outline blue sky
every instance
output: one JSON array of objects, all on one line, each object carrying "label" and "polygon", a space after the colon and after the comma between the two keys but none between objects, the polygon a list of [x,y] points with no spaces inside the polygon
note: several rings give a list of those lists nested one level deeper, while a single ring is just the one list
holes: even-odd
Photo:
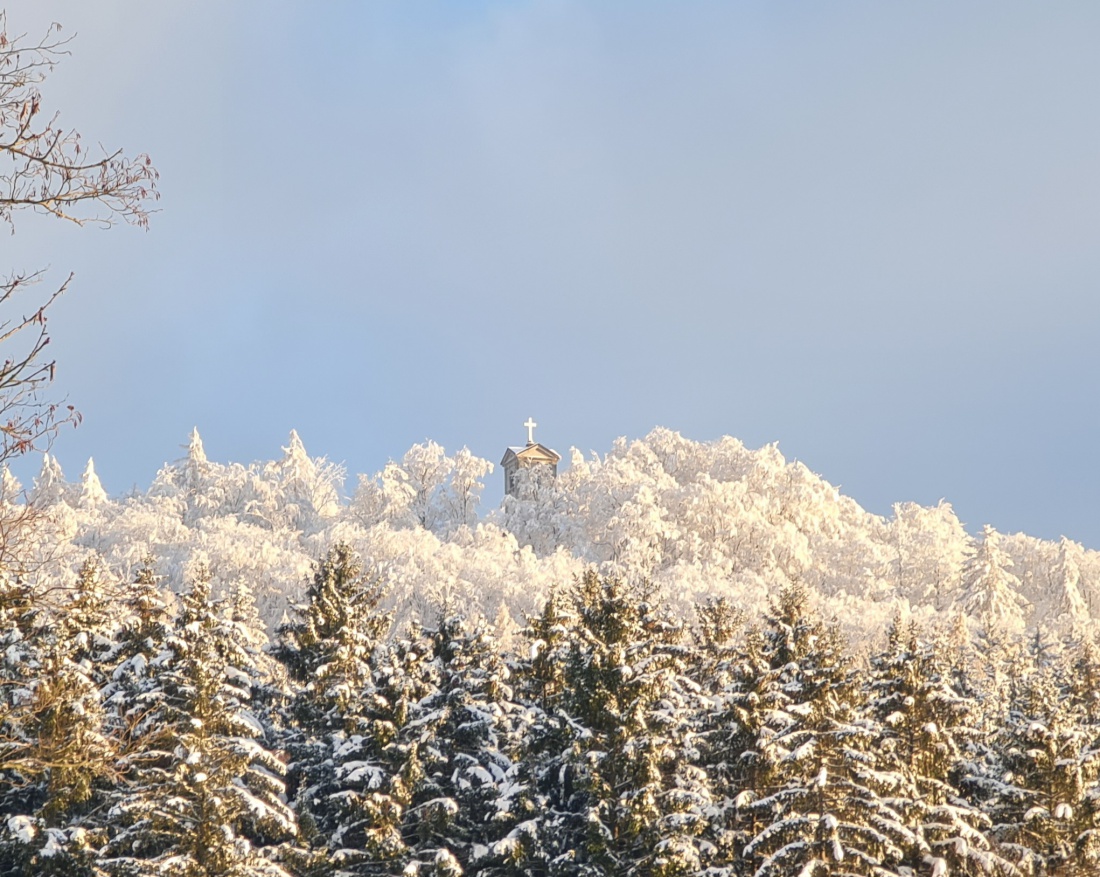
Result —
[{"label": "blue sky", "polygon": [[28,216],[0,244],[2,265],[76,272],[74,287],[51,320],[60,392],[82,409],[85,424],[61,437],[55,449],[71,479],[92,455],[109,492],[146,485],[196,424],[215,460],[271,459],[295,427],[310,451],[370,473],[426,437],[497,460],[532,414],[547,445],[607,451],[616,435],[636,437],[661,424],[701,441],[732,433],[753,447],[771,441],[878,513],[897,501],[951,501],[966,524],[1100,544],[1097,379],[1100,319],[1100,7],[1090,3],[642,3],[520,2],[446,3],[110,2],[9,2],[9,30],[36,33],[54,19],[75,35],[71,54],[43,87],[46,106],[93,140],[151,154],[162,176],[162,203],[149,231],[76,229]]}]

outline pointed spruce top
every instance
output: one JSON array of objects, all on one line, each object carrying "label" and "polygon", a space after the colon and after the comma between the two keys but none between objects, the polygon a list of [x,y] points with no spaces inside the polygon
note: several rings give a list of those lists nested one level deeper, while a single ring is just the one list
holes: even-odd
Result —
[{"label": "pointed spruce top", "polygon": [[289,435],[289,441],[288,446],[282,449],[288,458],[301,457],[308,457],[306,450],[296,430],[292,429]]},{"label": "pointed spruce top", "polygon": [[63,499],[66,493],[66,486],[63,473],[59,462],[46,452],[43,456],[43,463],[39,475],[34,481],[34,488],[32,494],[32,501],[50,503]]},{"label": "pointed spruce top", "polygon": [[85,506],[98,504],[107,500],[108,496],[95,470],[93,458],[89,458],[81,479],[80,503]]},{"label": "pointed spruce top", "polygon": [[18,479],[13,475],[7,465],[4,465],[0,473],[0,501],[4,501],[13,502],[22,493],[22,486]]},{"label": "pointed spruce top", "polygon": [[206,463],[207,459],[200,434],[196,427],[194,427],[189,439],[188,452],[188,456],[191,461],[199,463]]}]

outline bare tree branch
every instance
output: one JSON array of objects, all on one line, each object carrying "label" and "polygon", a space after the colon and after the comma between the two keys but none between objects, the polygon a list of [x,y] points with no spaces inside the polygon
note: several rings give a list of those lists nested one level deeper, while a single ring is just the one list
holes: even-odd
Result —
[{"label": "bare tree branch", "polygon": [[[6,12],[0,10],[0,219],[15,232],[15,214],[20,210],[51,215],[74,223],[108,226],[119,220],[142,227],[148,226],[149,204],[157,200],[157,172],[146,154],[127,159],[121,150],[88,152],[77,132],[60,126],[57,115],[43,117],[39,87],[60,60],[68,55],[69,40],[60,36],[60,25],[53,24],[41,39],[29,40],[25,34],[14,36],[8,33]],[[50,340],[47,330],[47,311],[68,287],[72,275],[53,292],[33,303],[15,299],[42,279],[42,271],[10,274],[0,282],[0,465],[31,450],[44,449],[63,424],[78,425],[80,417],[73,407],[47,400],[43,391],[54,379],[56,363],[43,357]]]},{"label": "bare tree branch", "polygon": [[150,201],[158,200],[157,173],[148,156],[143,154],[128,159],[120,150],[109,152],[98,147],[98,156],[86,149],[78,132],[60,126],[58,114],[43,119],[38,86],[67,52],[68,40],[60,38],[60,26],[54,23],[42,39],[28,41],[25,35],[8,35],[6,13],[0,10],[0,217],[14,232],[14,213],[22,208],[44,213],[79,224],[91,223],[108,226],[118,219],[144,227],[148,222]]}]

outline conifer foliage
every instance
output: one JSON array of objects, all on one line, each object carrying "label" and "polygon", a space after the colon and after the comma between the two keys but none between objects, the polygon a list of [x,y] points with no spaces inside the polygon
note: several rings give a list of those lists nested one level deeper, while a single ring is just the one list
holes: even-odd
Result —
[{"label": "conifer foliage", "polygon": [[264,729],[249,709],[253,680],[248,657],[237,647],[219,603],[212,598],[208,579],[200,574],[182,601],[181,612],[157,662],[159,669],[139,698],[147,710],[136,731],[136,744],[126,761],[129,775],[119,791],[109,818],[119,829],[108,846],[107,868],[117,874],[167,874],[185,877],[213,877],[217,875],[281,877],[286,874],[269,851],[295,838],[297,833],[295,816],[283,799],[283,763],[263,745]]},{"label": "conifer foliage", "polygon": [[814,608],[809,588],[787,579],[758,618],[727,600],[702,605],[689,631],[652,584],[590,571],[555,591],[507,648],[487,621],[436,606],[427,620],[396,625],[386,606],[386,579],[341,543],[317,563],[303,598],[269,645],[247,580],[216,583],[200,565],[180,598],[164,590],[157,558],[148,558],[129,582],[122,582],[95,553],[88,553],[72,581],[0,579],[0,668],[0,874],[90,877],[597,877],[1079,877],[1100,867],[1100,714],[1094,690],[1100,666],[1092,639],[1017,638],[993,623],[970,635],[964,615],[932,632],[898,616],[875,654],[860,657]]},{"label": "conifer foliage", "polygon": [[811,877],[836,873],[875,875],[891,872],[912,857],[919,840],[896,807],[899,778],[884,771],[875,747],[875,728],[860,711],[859,691],[836,630],[821,623],[808,608],[806,590],[797,585],[784,586],[765,619],[767,626],[754,644],[761,670],[750,687],[757,695],[755,715],[749,719],[756,737],[746,755],[754,764],[754,779],[743,808],[756,833],[745,846],[741,855],[755,864],[758,877],[779,877],[796,872]]},{"label": "conifer foliage", "polygon": [[523,873],[603,875],[622,874],[689,874],[701,867],[704,858],[696,838],[703,832],[702,814],[709,797],[701,775],[693,766],[689,715],[695,694],[681,645],[682,628],[659,610],[648,591],[590,571],[568,592],[568,629],[553,615],[544,616],[531,630],[537,638],[530,674],[535,704],[542,712],[529,743],[528,778],[535,798],[530,810],[546,814],[521,860]]}]

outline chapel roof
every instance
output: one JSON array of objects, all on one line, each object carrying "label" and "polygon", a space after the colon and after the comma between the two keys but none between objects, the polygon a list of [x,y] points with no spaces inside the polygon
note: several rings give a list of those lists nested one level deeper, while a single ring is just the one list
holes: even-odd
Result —
[{"label": "chapel roof", "polygon": [[546,462],[556,464],[561,461],[561,455],[555,451],[537,442],[532,442],[525,446],[515,447],[508,447],[501,463],[502,467],[514,458],[520,461],[529,460],[535,462]]}]

